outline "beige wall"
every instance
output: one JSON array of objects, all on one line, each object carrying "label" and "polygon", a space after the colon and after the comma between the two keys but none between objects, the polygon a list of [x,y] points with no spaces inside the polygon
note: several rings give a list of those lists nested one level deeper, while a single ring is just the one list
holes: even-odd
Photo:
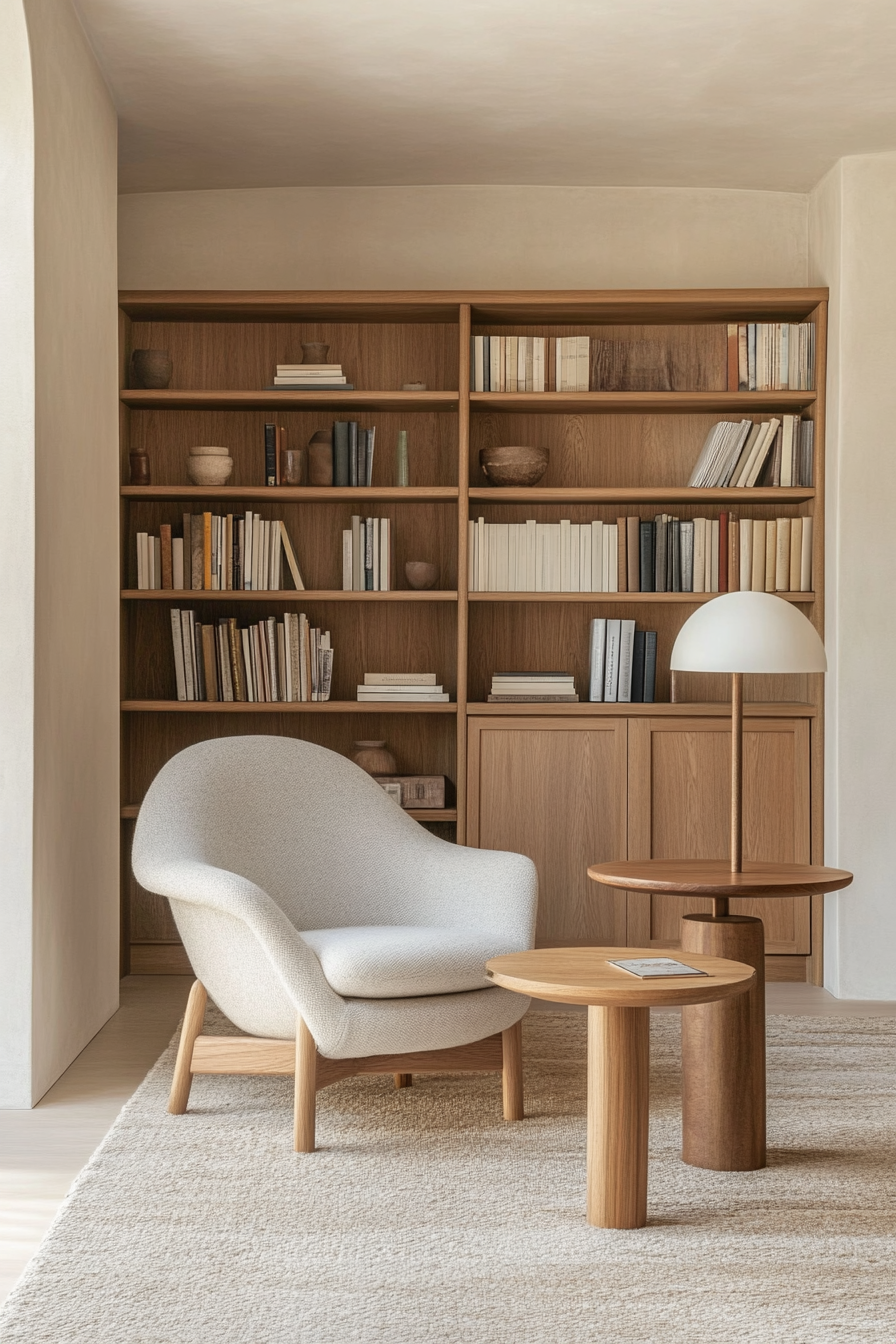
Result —
[{"label": "beige wall", "polygon": [[807,276],[806,197],[798,194],[693,189],[450,186],[379,188],[286,188],[125,195],[119,201],[120,282],[123,288],[254,288],[651,287],[803,285]]},{"label": "beige wall", "polygon": [[834,327],[831,349],[831,434],[827,620],[827,646],[832,665],[828,688],[828,746],[827,847],[829,860],[856,872],[854,888],[828,900],[829,986],[841,997],[896,999],[896,926],[893,762],[896,758],[896,713],[892,710],[896,637],[893,594],[896,589],[896,557],[891,542],[896,496],[896,478],[892,469],[896,398],[896,263],[896,153],[843,158],[812,194],[810,218],[812,280],[831,285]]},{"label": "beige wall", "polygon": [[107,91],[69,0],[24,0],[32,60],[35,150],[35,434],[34,805],[32,1098],[39,1098],[118,1006],[118,695],[118,469],[117,436],[116,117]]},{"label": "beige wall", "polygon": [[31,1102],[32,860],[34,549],[34,324],[33,123],[31,77],[26,25],[20,3],[0,4],[0,492],[5,516],[3,637],[0,641],[0,950],[0,1105],[24,1107]]}]

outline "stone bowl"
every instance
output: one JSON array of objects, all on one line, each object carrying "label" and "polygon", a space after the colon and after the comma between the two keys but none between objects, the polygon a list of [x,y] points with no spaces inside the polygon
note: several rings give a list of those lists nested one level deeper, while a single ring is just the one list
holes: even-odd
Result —
[{"label": "stone bowl", "polygon": [[222,446],[196,446],[188,450],[190,456],[217,456],[222,457],[230,455],[230,449]]},{"label": "stone bowl", "polygon": [[480,450],[479,454],[481,467],[490,485],[501,487],[520,487],[533,486],[541,480],[549,465],[550,453],[548,448],[527,446],[499,446]]},{"label": "stone bowl", "polygon": [[187,473],[191,482],[199,486],[218,486],[226,484],[230,477],[233,469],[233,461],[232,456],[206,452],[189,454],[187,461]]},{"label": "stone bowl", "polygon": [[420,561],[408,561],[405,565],[405,575],[411,588],[417,590],[425,590],[433,588],[439,579],[439,568],[431,563]]}]

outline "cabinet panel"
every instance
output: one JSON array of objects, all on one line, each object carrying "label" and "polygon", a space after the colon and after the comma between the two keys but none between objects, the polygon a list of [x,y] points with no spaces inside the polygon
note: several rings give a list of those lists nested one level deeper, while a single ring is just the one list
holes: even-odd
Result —
[{"label": "cabinet panel", "polygon": [[[730,724],[727,720],[690,719],[629,721],[629,858],[725,858],[730,852]],[[810,859],[809,775],[809,727],[806,720],[747,719],[744,728],[744,858],[757,860],[808,863]],[[809,897],[731,901],[732,913],[752,914],[764,920],[768,953],[807,954],[810,950]],[[631,944],[667,946],[678,944],[680,915],[712,909],[709,900],[628,894],[628,939]]]},{"label": "cabinet panel", "polygon": [[599,887],[587,878],[588,864],[625,855],[627,823],[627,721],[623,719],[578,720],[473,718],[469,720],[468,843],[484,848],[513,850],[528,855],[538,867],[540,892],[537,932],[538,945],[625,944],[626,894]]}]

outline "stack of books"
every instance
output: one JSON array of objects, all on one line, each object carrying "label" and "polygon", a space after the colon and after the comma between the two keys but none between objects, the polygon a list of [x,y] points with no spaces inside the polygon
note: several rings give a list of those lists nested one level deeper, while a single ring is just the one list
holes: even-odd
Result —
[{"label": "stack of books", "polygon": [[357,687],[357,698],[359,702],[374,703],[404,703],[449,702],[449,696],[436,681],[436,673],[365,673],[364,684]]},{"label": "stack of books", "polygon": [[159,538],[139,531],[136,536],[138,590],[276,591],[284,589],[285,570],[282,563],[284,557],[296,590],[303,591],[304,585],[291,542],[282,519],[266,520],[248,510],[245,515],[183,514],[183,537],[173,537],[171,525],[161,524]]},{"label": "stack of books", "polygon": [[728,390],[768,391],[779,390],[812,390],[815,361],[815,323],[743,323],[728,325]]},{"label": "stack of books", "polygon": [[720,421],[710,430],[688,483],[689,487],[715,488],[724,487],[779,486],[783,487],[812,486],[813,479],[814,422],[786,414],[755,423],[748,418],[737,422]]},{"label": "stack of books", "polygon": [[481,517],[468,524],[468,579],[470,592],[614,592],[618,590],[618,525],[598,521],[575,525],[565,518],[556,523],[537,523],[534,519],[521,523],[487,523]]},{"label": "stack of books", "polygon": [[562,672],[504,672],[493,674],[491,692],[488,697],[489,703],[573,703],[578,702],[573,675]]},{"label": "stack of books", "polygon": [[638,631],[634,620],[596,618],[591,621],[590,638],[589,702],[652,703],[655,698],[657,631]]},{"label": "stack of books", "polygon": [[178,701],[237,702],[321,702],[329,700],[332,676],[333,656],[329,632],[310,627],[306,615],[286,612],[280,620],[273,616],[240,630],[236,618],[222,618],[213,623],[199,624],[194,611],[171,609],[171,620],[177,694]]},{"label": "stack of books", "polygon": [[333,426],[333,482],[335,486],[370,487],[372,482],[375,436],[376,428],[364,429],[356,422],[344,422],[336,421]]},{"label": "stack of books", "polygon": [[391,591],[392,550],[391,520],[386,518],[365,518],[352,514],[351,528],[342,532],[343,591]]},{"label": "stack of books", "polygon": [[353,390],[353,385],[348,384],[343,372],[341,364],[277,364],[273,387],[267,390],[309,390],[320,389]]}]

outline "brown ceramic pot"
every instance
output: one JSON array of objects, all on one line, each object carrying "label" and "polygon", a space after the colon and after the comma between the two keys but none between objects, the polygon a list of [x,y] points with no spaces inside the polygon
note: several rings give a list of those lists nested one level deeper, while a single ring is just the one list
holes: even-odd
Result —
[{"label": "brown ceramic pot", "polygon": [[166,350],[148,349],[138,349],[133,352],[131,364],[133,384],[138,388],[153,389],[163,389],[168,387],[172,375],[173,365]]},{"label": "brown ceramic pot", "polygon": [[499,446],[480,450],[480,464],[489,484],[500,487],[522,487],[535,485],[544,475],[549,465],[550,453],[547,448],[526,446]]},{"label": "brown ceramic pot", "polygon": [[129,453],[130,479],[130,484],[137,486],[148,486],[151,482],[150,465],[148,455],[140,452]]},{"label": "brown ceramic pot", "polygon": [[314,434],[308,444],[307,461],[308,483],[312,486],[333,486],[333,463],[332,430],[321,430]]},{"label": "brown ceramic pot", "polygon": [[329,350],[329,345],[321,342],[310,342],[306,343],[302,343],[302,362],[305,364],[326,364]]},{"label": "brown ceramic pot", "polygon": [[354,763],[367,773],[373,775],[392,775],[397,773],[397,764],[395,758],[386,748],[385,741],[359,740],[354,743],[355,750],[352,756]]},{"label": "brown ceramic pot", "polygon": [[416,590],[425,590],[433,588],[437,583],[439,576],[439,568],[431,563],[420,561],[408,561],[405,565],[405,573],[409,586]]}]

